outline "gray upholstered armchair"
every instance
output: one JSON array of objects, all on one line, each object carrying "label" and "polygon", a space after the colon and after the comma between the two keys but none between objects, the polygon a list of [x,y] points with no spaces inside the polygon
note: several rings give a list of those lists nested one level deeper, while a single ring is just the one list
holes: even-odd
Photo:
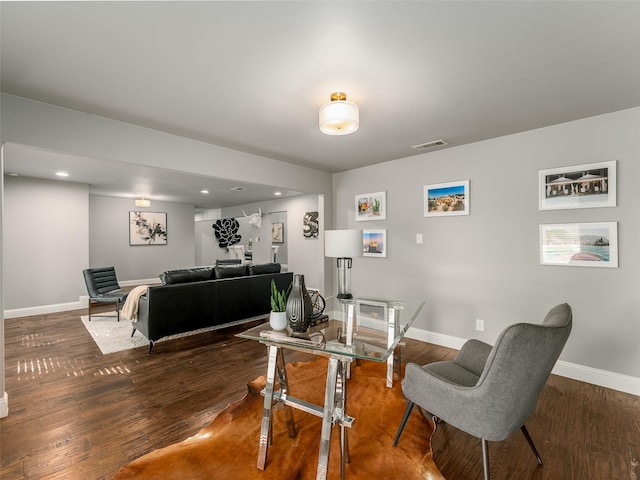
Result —
[{"label": "gray upholstered armchair", "polygon": [[92,312],[91,308],[93,303],[115,303],[118,322],[120,319],[120,310],[129,292],[122,291],[118,283],[114,267],[101,267],[99,268],[91,268],[83,270],[83,273],[89,296],[89,303],[88,308],[89,312],[89,322],[92,317]]},{"label": "gray upholstered armchair", "polygon": [[501,441],[516,429],[520,428],[541,465],[541,459],[523,423],[534,413],[539,395],[568,338],[572,325],[572,310],[568,304],[560,304],[550,310],[541,325],[521,323],[507,327],[499,336],[494,347],[477,340],[470,340],[465,343],[453,361],[436,362],[423,366],[409,363],[406,368],[405,377],[402,384],[403,392],[408,400],[408,405],[394,442],[394,447],[398,441],[414,405],[417,404],[433,416],[435,422],[444,421],[482,440],[483,463],[485,480],[489,480],[488,441]]}]

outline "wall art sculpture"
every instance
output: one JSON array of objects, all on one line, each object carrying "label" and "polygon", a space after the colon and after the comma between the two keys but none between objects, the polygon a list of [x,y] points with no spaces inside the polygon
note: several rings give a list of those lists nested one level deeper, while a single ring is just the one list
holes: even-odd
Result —
[{"label": "wall art sculpture", "polygon": [[224,248],[239,243],[241,240],[241,236],[237,233],[239,229],[239,222],[234,218],[218,219],[212,226],[215,232],[215,235],[219,242],[219,247]]}]

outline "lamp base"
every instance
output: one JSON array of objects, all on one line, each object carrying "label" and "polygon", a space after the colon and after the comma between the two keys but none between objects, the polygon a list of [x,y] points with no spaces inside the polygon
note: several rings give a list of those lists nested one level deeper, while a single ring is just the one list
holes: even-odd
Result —
[{"label": "lamp base", "polygon": [[337,296],[338,299],[352,299],[353,297],[351,293],[338,293]]}]

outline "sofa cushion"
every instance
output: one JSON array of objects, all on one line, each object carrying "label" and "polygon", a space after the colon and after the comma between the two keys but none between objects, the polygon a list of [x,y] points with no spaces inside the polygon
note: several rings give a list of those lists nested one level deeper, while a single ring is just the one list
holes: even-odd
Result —
[{"label": "sofa cushion", "polygon": [[249,270],[250,275],[255,275],[277,273],[281,273],[281,265],[278,263],[268,263],[266,264],[250,265]]},{"label": "sofa cushion", "polygon": [[215,274],[215,278],[218,279],[245,276],[247,275],[247,270],[246,265],[218,265],[214,267]]},{"label": "sofa cushion", "polygon": [[163,272],[160,276],[163,285],[204,281],[213,279],[213,267],[195,267],[197,268],[192,268],[172,270]]}]

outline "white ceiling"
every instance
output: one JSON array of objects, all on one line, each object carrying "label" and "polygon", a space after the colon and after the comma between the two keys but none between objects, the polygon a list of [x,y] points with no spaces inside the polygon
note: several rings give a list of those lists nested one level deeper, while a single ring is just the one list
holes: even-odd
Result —
[{"label": "white ceiling", "polygon": [[[1,89],[8,93],[189,137],[231,148],[331,172],[336,172],[418,154],[410,146],[444,138],[450,147],[632,107],[640,106],[640,2],[587,1],[423,2],[1,2]],[[327,136],[318,131],[318,108],[335,91],[344,91],[360,108],[360,129],[350,136]],[[157,191],[186,188],[167,199],[200,200],[196,205],[216,207],[212,194],[206,202],[190,190],[202,179],[152,170],[134,173],[137,181],[160,182]],[[113,193],[113,178],[100,179],[104,166],[93,159],[81,159],[87,167],[84,176],[94,192]],[[7,155],[8,166],[18,169],[24,162]]]}]

